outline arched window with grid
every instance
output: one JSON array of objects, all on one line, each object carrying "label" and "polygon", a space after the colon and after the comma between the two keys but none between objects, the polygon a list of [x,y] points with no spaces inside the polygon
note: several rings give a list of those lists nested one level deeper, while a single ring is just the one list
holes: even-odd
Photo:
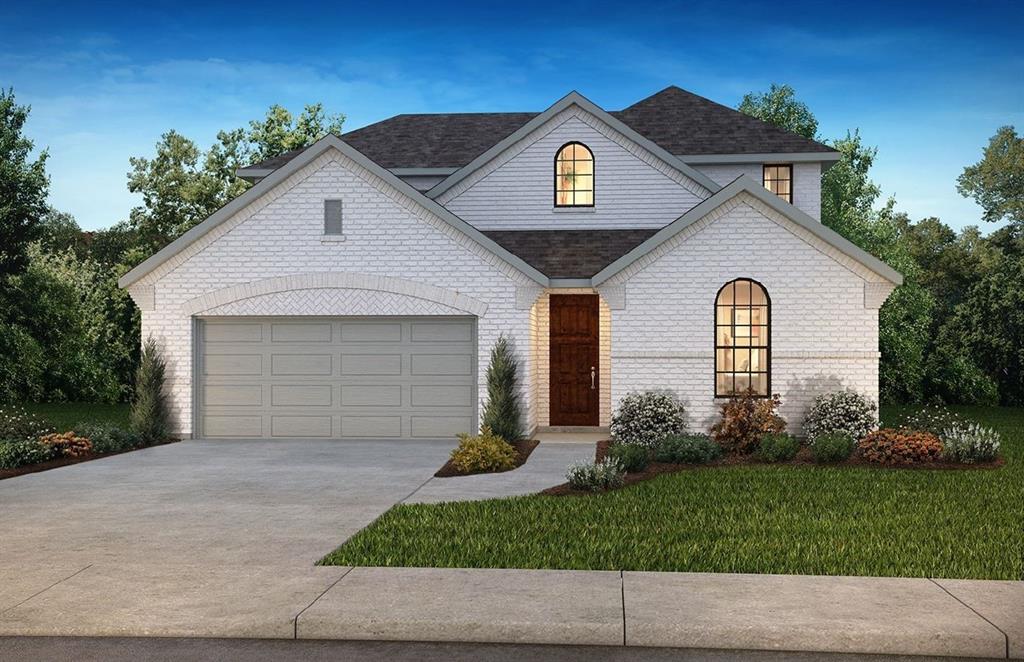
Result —
[{"label": "arched window with grid", "polygon": [[715,397],[729,397],[748,393],[765,397],[770,396],[770,326],[771,304],[767,291],[761,284],[750,279],[740,278],[725,284],[718,292],[715,304]]},{"label": "arched window with grid", "polygon": [[571,142],[562,146],[556,153],[554,167],[554,203],[556,207],[594,207],[594,155],[587,146],[578,142]]}]

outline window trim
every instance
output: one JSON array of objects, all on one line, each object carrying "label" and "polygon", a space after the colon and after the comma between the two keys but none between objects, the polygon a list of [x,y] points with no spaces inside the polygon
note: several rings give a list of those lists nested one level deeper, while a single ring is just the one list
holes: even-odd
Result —
[{"label": "window trim", "polygon": [[[792,163],[764,163],[762,166],[762,186],[783,200],[790,204],[794,204],[795,192],[794,168]],[[789,199],[785,198],[771,190],[766,185],[766,172],[768,168],[779,168],[781,167],[787,168],[789,173]],[[781,180],[772,180],[775,181],[783,181]]]},{"label": "window trim", "polygon": [[[342,198],[324,198],[323,203],[323,220],[321,237],[336,240],[344,237],[344,202]],[[328,213],[329,203],[337,203],[339,216],[339,226],[337,232],[328,232],[328,221],[329,223]]]},{"label": "window trim", "polygon": [[744,280],[760,287],[765,296],[768,319],[766,325],[767,339],[764,345],[759,345],[755,347],[766,351],[766,366],[764,372],[766,376],[766,391],[764,395],[754,394],[750,397],[761,399],[771,398],[772,393],[772,325],[773,315],[771,298],[767,288],[760,282],[752,278],[746,277],[739,277],[726,282],[718,289],[712,302],[713,310],[712,328],[713,340],[712,366],[714,398],[730,398],[737,397],[742,394],[732,393],[720,394],[718,388],[718,373],[735,375],[737,371],[719,371],[717,365],[718,349],[735,349],[735,347],[719,346],[718,341],[718,332],[719,328],[718,317],[719,300],[723,291],[728,287]]},{"label": "window trim", "polygon": [[[596,198],[596,158],[592,149],[587,145],[579,141],[568,141],[556,150],[553,160],[553,205],[555,209],[578,208],[595,208]],[[592,165],[591,184],[591,203],[587,204],[559,204],[558,199],[559,191],[558,184],[559,176],[558,169],[559,157],[566,148],[573,145],[578,145],[583,147],[590,155],[590,161]]]}]

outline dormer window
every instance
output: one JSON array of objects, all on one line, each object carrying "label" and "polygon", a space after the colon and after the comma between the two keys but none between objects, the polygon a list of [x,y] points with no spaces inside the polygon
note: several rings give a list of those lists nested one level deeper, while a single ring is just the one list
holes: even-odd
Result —
[{"label": "dormer window", "polygon": [[792,203],[792,165],[763,165],[763,183],[766,189],[774,193],[787,202]]},{"label": "dormer window", "polygon": [[570,142],[560,148],[555,156],[554,189],[554,203],[556,207],[592,207],[594,203],[594,157],[589,148],[580,142]]}]

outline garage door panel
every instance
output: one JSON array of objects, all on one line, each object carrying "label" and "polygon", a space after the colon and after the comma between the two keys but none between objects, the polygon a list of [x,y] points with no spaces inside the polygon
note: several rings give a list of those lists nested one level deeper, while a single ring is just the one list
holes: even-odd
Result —
[{"label": "garage door panel", "polygon": [[475,321],[468,318],[300,318],[213,318],[200,320],[198,338],[197,429],[201,435],[212,437],[426,438],[451,436],[475,427],[477,402]]}]

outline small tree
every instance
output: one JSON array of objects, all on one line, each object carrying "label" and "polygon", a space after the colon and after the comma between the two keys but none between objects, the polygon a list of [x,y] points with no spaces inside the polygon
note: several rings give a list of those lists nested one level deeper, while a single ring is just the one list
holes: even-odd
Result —
[{"label": "small tree", "polygon": [[488,400],[483,409],[482,427],[488,427],[496,434],[509,442],[519,441],[523,436],[520,418],[520,406],[517,375],[518,365],[513,353],[510,341],[503,335],[498,338],[492,349],[487,374]]},{"label": "small tree", "polygon": [[164,389],[166,365],[155,340],[150,336],[143,345],[139,366],[136,372],[136,383],[135,394],[130,415],[131,428],[147,443],[162,441],[167,438],[170,429],[168,408]]}]

